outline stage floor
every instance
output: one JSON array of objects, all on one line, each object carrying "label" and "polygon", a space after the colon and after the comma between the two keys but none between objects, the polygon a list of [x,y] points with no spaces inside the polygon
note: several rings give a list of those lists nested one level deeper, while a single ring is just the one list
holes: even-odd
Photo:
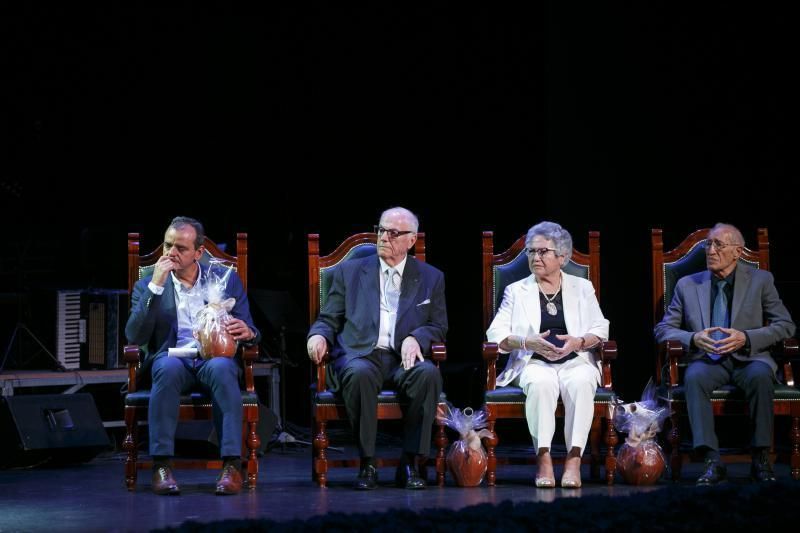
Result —
[{"label": "stage floor", "polygon": [[[0,531],[142,531],[178,525],[186,521],[209,522],[227,519],[266,518],[279,521],[304,518],[332,512],[370,512],[401,508],[415,510],[430,508],[456,509],[483,503],[497,504],[505,500],[516,502],[546,502],[561,498],[580,498],[588,496],[625,496],[633,493],[658,490],[672,484],[664,480],[651,487],[633,487],[620,483],[611,487],[589,479],[588,465],[583,467],[583,487],[577,490],[537,489],[533,486],[534,466],[501,466],[498,471],[497,487],[458,488],[449,477],[445,488],[430,486],[424,491],[408,491],[393,487],[393,468],[382,468],[379,473],[381,487],[374,491],[362,492],[352,490],[351,485],[357,473],[355,469],[337,468],[329,470],[329,489],[319,489],[310,480],[309,448],[290,445],[283,450],[278,446],[261,458],[259,484],[255,491],[244,491],[238,496],[220,497],[213,494],[216,470],[176,470],[176,477],[182,488],[181,496],[156,496],[150,492],[150,471],[142,470],[136,492],[125,491],[123,477],[123,456],[119,454],[101,456],[86,464],[64,467],[41,466],[37,468],[0,470]],[[749,484],[749,464],[729,465],[730,483]],[[692,463],[684,467],[681,485],[691,487],[702,469],[702,464]],[[777,464],[776,469],[777,479],[790,479],[788,464]],[[383,456],[391,455],[391,450],[381,450]],[[556,466],[556,477],[560,475],[562,467]]]}]

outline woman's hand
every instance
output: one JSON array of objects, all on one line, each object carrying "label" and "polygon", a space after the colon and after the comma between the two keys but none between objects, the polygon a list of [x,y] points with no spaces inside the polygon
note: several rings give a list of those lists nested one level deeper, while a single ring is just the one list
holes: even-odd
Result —
[{"label": "woman's hand", "polygon": [[565,342],[561,348],[556,348],[556,352],[562,357],[574,352],[578,352],[584,350],[585,340],[581,337],[573,337],[569,335],[556,335],[556,338]]},{"label": "woman's hand", "polygon": [[558,348],[548,341],[546,339],[550,332],[548,330],[537,335],[526,337],[524,344],[527,349],[533,351],[549,360],[558,360],[561,356],[558,352]]}]

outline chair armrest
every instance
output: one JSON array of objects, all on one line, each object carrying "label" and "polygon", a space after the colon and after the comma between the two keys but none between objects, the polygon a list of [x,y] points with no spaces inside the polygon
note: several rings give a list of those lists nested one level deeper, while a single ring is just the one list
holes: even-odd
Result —
[{"label": "chair armrest", "polygon": [[[658,358],[659,362],[667,361],[669,371],[669,387],[675,387],[679,385],[678,365],[684,354],[684,349],[680,342],[675,340],[670,340],[658,344]],[[661,370],[659,367],[658,376],[660,377]]]},{"label": "chair armrest", "polygon": [[601,373],[602,386],[609,389],[613,388],[613,383],[611,369],[611,361],[616,360],[617,356],[617,345],[615,340],[609,340],[600,343],[596,348],[597,356],[600,360],[602,372]]},{"label": "chair armrest", "polygon": [[326,351],[321,360],[319,364],[314,364],[312,361],[312,365],[316,366],[317,386],[317,393],[327,391],[326,378],[327,366],[330,362],[330,351]]},{"label": "chair armrest", "polygon": [[797,357],[800,352],[800,344],[796,338],[790,338],[783,341],[782,345],[783,355],[785,357]]},{"label": "chair armrest", "polygon": [[498,343],[484,342],[482,349],[484,361],[487,367],[486,390],[489,391],[495,390],[496,386],[496,367],[498,356]]},{"label": "chair armrest", "polygon": [[616,360],[617,356],[617,346],[616,341],[612,340],[608,340],[600,343],[597,348],[598,353],[599,357],[604,363],[609,362]]},{"label": "chair armrest", "polygon": [[251,393],[255,391],[254,380],[253,365],[259,355],[259,349],[257,345],[255,346],[248,346],[243,348],[241,356],[244,365],[245,379],[245,386],[247,391]]},{"label": "chair armrest", "polygon": [[447,356],[446,349],[446,345],[442,343],[431,344],[431,358],[434,363],[438,366],[440,362],[446,361]]},{"label": "chair armrest", "polygon": [[127,365],[128,373],[128,393],[136,392],[137,388],[136,383],[136,372],[138,368],[140,360],[141,351],[139,345],[125,345],[123,349],[123,359]]},{"label": "chair armrest", "polygon": [[778,364],[783,364],[783,370],[784,380],[787,386],[795,387],[795,383],[793,377],[792,360],[797,358],[800,353],[800,344],[796,338],[789,338],[781,342],[776,348],[772,354]]}]

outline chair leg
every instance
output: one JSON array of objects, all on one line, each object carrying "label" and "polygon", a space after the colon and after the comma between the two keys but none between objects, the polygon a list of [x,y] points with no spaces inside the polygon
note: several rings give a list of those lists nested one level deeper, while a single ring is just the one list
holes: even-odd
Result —
[{"label": "chair leg", "polygon": [[328,437],[326,431],[326,421],[315,420],[315,434],[313,446],[313,474],[320,488],[327,488],[327,473],[328,467],[326,450],[329,444]]},{"label": "chair leg", "polygon": [[483,443],[487,451],[487,471],[486,478],[488,486],[495,486],[496,482],[496,475],[497,461],[495,449],[499,441],[498,437],[495,431],[495,420],[489,420],[488,422],[487,429],[491,432],[492,436],[483,438]]},{"label": "chair leg", "polygon": [[681,476],[682,462],[682,458],[680,452],[680,437],[678,424],[679,420],[679,416],[673,410],[670,416],[671,428],[668,436],[671,448],[670,462],[672,473],[672,480],[675,482],[679,481]]},{"label": "chair leg", "polygon": [[248,421],[248,437],[246,441],[248,450],[247,471],[247,476],[248,488],[253,491],[256,488],[258,472],[258,464],[257,451],[259,448],[261,443],[257,431],[257,419]]},{"label": "chair leg", "polygon": [[790,459],[791,475],[794,480],[800,480],[800,417],[796,416],[792,416],[792,427],[790,435],[791,447],[792,450]]},{"label": "chair leg", "polygon": [[123,448],[127,453],[125,464],[125,481],[127,490],[134,491],[136,486],[137,478],[138,433],[138,427],[135,407],[125,407],[126,436],[123,444]]},{"label": "chair leg", "polygon": [[590,474],[592,479],[599,479],[600,475],[600,448],[601,426],[601,419],[596,413],[592,420],[589,437],[591,460]]},{"label": "chair leg", "polygon": [[446,465],[445,450],[448,444],[448,441],[443,424],[437,421],[437,431],[435,440],[437,447],[436,463],[437,485],[441,487],[445,484]]},{"label": "chair leg", "polygon": [[606,419],[606,428],[605,443],[607,447],[607,451],[605,459],[606,481],[608,485],[613,485],[617,461],[615,453],[615,449],[618,442],[618,437],[614,426],[612,413],[613,411],[609,408],[609,415]]}]

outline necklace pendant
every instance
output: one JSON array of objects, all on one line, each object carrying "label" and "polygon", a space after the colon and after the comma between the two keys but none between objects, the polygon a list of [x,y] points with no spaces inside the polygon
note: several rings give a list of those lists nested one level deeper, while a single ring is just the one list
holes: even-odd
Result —
[{"label": "necklace pendant", "polygon": [[546,309],[549,315],[554,316],[557,314],[557,309],[556,305],[552,302],[548,302],[546,305]]}]

